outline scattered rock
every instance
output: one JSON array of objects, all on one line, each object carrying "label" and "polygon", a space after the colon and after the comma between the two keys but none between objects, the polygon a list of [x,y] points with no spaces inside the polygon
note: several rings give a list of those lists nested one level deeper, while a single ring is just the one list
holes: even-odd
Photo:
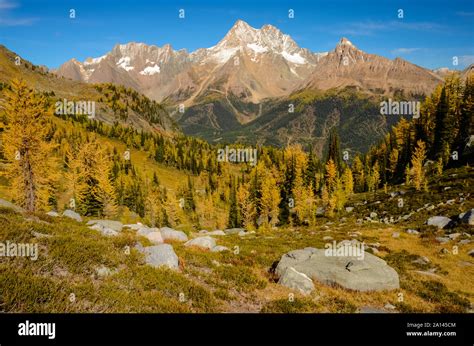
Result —
[{"label": "scattered rock", "polygon": [[378,214],[375,212],[371,212],[370,214],[370,218],[373,219],[377,218]]},{"label": "scattered rock", "polygon": [[437,237],[434,239],[438,242],[442,244],[446,243],[450,241],[450,239],[446,237]]},{"label": "scattered rock", "polygon": [[400,194],[396,191],[392,192],[390,192],[390,197],[393,198],[399,195]]},{"label": "scattered rock", "polygon": [[385,309],[390,310],[395,310],[396,308],[395,306],[389,303],[387,303],[384,307]]},{"label": "scattered rock", "polygon": [[474,249],[473,249],[469,251],[468,254],[469,256],[474,257]]},{"label": "scattered rock", "polygon": [[426,265],[430,263],[430,261],[427,257],[423,256],[422,256],[420,257],[419,257],[415,260],[412,261],[412,263],[423,265]]},{"label": "scattered rock", "polygon": [[237,234],[242,231],[245,232],[245,229],[241,228],[233,228],[229,229],[225,229],[224,232],[224,233],[228,235]]},{"label": "scattered rock", "polygon": [[69,209],[67,209],[63,212],[62,216],[70,218],[75,220],[79,222],[82,222],[82,219],[80,215],[74,211]]},{"label": "scattered rock", "polygon": [[162,227],[160,230],[162,236],[164,240],[170,240],[184,242],[184,241],[188,241],[188,237],[184,232],[175,230],[171,228],[167,227]]},{"label": "scattered rock", "polygon": [[116,270],[112,270],[109,268],[103,265],[99,266],[101,267],[96,268],[95,272],[96,272],[97,277],[105,277],[110,275],[116,272]]},{"label": "scattered rock", "polygon": [[153,231],[145,235],[146,238],[150,240],[153,244],[160,244],[164,242],[161,232],[157,231]]},{"label": "scattered rock", "polygon": [[0,207],[8,208],[20,213],[25,212],[25,209],[10,202],[6,200],[0,198]]},{"label": "scattered rock", "polygon": [[452,188],[450,186],[446,186],[445,188],[444,186],[444,191],[450,190]]},{"label": "scattered rock", "polygon": [[325,208],[323,207],[317,207],[316,212],[316,216],[324,216],[325,212]]},{"label": "scattered rock", "polygon": [[324,241],[328,241],[333,240],[333,237],[329,236],[324,236],[323,239]]},{"label": "scattered rock", "polygon": [[172,269],[176,269],[179,268],[179,264],[178,257],[174,251],[173,247],[169,244],[159,244],[161,245],[156,245],[148,247],[143,248],[142,252],[145,254],[145,263],[151,266],[156,267],[166,266]]},{"label": "scattered rock", "polygon": [[122,227],[126,227],[131,229],[137,231],[142,228],[144,228],[144,225],[140,223],[136,223],[138,224],[127,224]]},{"label": "scattered rock", "polygon": [[58,217],[61,215],[55,211],[50,211],[45,214],[52,217]]},{"label": "scattered rock", "polygon": [[101,231],[101,233],[105,236],[116,236],[120,233],[112,229],[107,227],[103,227]]},{"label": "scattered rock", "polygon": [[153,232],[157,232],[158,230],[157,228],[153,228],[143,227],[142,225],[142,227],[138,229],[137,234],[139,236],[144,236],[148,235],[148,234]]},{"label": "scattered rock", "polygon": [[420,271],[416,270],[415,272],[422,275],[431,277],[432,278],[441,279],[441,276],[438,275],[432,272],[428,271]]},{"label": "scattered rock", "polygon": [[455,240],[456,239],[460,236],[461,236],[461,233],[451,233],[453,234],[449,234],[448,236],[451,240]]},{"label": "scattered rock", "polygon": [[449,199],[451,200],[447,200],[446,203],[446,204],[450,205],[454,204],[455,200],[456,199]]},{"label": "scattered rock", "polygon": [[470,225],[474,225],[474,209],[472,209],[464,213],[462,217],[460,217],[462,223],[466,223]]},{"label": "scattered rock", "polygon": [[102,226],[105,228],[109,228],[114,230],[115,231],[120,232],[122,229],[123,225],[121,222],[112,220],[91,220],[87,222],[87,225],[93,225],[97,224]]},{"label": "scattered rock", "polygon": [[51,238],[52,236],[52,235],[40,233],[38,232],[32,231],[32,235],[37,238]]},{"label": "scattered rock", "polygon": [[354,207],[347,207],[345,208],[346,212],[351,213],[354,209]]},{"label": "scattered rock", "polygon": [[393,232],[392,234],[392,238],[399,238],[400,237],[400,233],[398,232]]},{"label": "scattered rock", "polygon": [[255,231],[245,232],[247,231],[242,231],[237,234],[242,237],[243,236],[249,235],[251,234],[255,234]]},{"label": "scattered rock", "polygon": [[188,241],[183,245],[188,246],[194,246],[204,248],[209,250],[215,247],[216,245],[215,239],[209,236],[205,236],[201,237],[198,237]]},{"label": "scattered rock", "polygon": [[296,271],[304,274],[325,284],[331,285],[335,284],[347,289],[362,291],[374,291],[398,289],[400,287],[398,273],[383,260],[367,252],[364,252],[364,258],[349,256],[326,256],[326,250],[322,249],[308,248],[295,250],[283,255],[276,269],[276,274],[280,277],[283,275],[288,267],[293,267]]},{"label": "scattered rock", "polygon": [[426,208],[427,211],[431,211],[435,209],[435,206],[433,205],[431,205]]},{"label": "scattered rock", "polygon": [[315,289],[313,282],[306,274],[297,271],[292,267],[288,267],[283,273],[280,277],[278,283],[289,288],[298,290],[301,294],[308,294]]},{"label": "scattered rock", "polygon": [[218,252],[229,251],[229,249],[227,247],[219,245],[216,246],[211,249],[211,252]]},{"label": "scattered rock", "polygon": [[412,229],[408,229],[407,231],[406,229],[406,233],[411,234],[418,235],[420,232],[416,230]]},{"label": "scattered rock", "polygon": [[458,242],[458,243],[462,245],[466,245],[472,242],[471,241],[470,239],[464,239]]},{"label": "scattered rock", "polygon": [[452,222],[453,221],[449,218],[444,216],[432,216],[434,217],[430,217],[427,221],[427,224],[430,225],[436,226],[437,228],[442,229],[447,228]]}]

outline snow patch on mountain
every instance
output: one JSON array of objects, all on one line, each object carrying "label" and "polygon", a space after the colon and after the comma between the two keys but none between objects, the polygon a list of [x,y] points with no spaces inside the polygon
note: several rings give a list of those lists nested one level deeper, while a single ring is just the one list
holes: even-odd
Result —
[{"label": "snow patch on mountain", "polygon": [[139,73],[142,75],[146,75],[150,76],[156,74],[156,73],[160,73],[160,68],[159,66],[155,64],[154,66],[147,66],[144,70]]},{"label": "snow patch on mountain", "polygon": [[100,57],[94,58],[90,58],[85,61],[84,60],[84,65],[92,65],[100,63],[100,62],[104,59],[108,56],[107,54]]},{"label": "snow patch on mountain", "polygon": [[284,51],[280,54],[288,61],[297,64],[305,64],[306,62],[306,61],[299,53],[289,54],[288,52]]},{"label": "snow patch on mountain", "polygon": [[256,43],[249,43],[251,44],[247,44],[247,47],[251,49],[256,53],[263,53],[269,50],[268,49],[267,47],[264,47]]},{"label": "snow patch on mountain", "polygon": [[122,57],[122,59],[121,57],[117,63],[117,67],[118,66],[122,68],[128,72],[129,71],[134,69],[134,67],[129,65],[131,60],[130,57]]},{"label": "snow patch on mountain", "polygon": [[212,57],[220,63],[224,63],[228,61],[239,49],[239,47],[234,47],[232,48],[215,50],[215,52],[213,52]]}]

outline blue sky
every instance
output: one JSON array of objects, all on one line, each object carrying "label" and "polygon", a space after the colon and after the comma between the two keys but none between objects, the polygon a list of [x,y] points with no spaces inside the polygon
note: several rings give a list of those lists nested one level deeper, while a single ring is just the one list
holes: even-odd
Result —
[{"label": "blue sky", "polygon": [[[0,43],[34,63],[55,67],[74,57],[81,61],[90,56],[95,57],[105,54],[117,43],[140,42],[161,46],[169,42],[176,49],[185,48],[189,51],[215,45],[233,25],[236,20],[241,19],[258,28],[266,24],[272,24],[291,36],[301,46],[315,52],[332,50],[341,37],[346,37],[362,50],[390,58],[400,57],[427,68],[449,67],[461,69],[474,62],[474,0],[374,0],[369,1],[341,0],[274,1],[262,0],[179,1],[173,0],[102,0],[65,1],[43,0],[0,0]],[[76,19],[69,19],[69,9],[76,9]],[[180,19],[178,15],[180,9],[185,9],[185,19]],[[288,19],[288,9],[294,9],[294,19]],[[404,19],[398,18],[398,9],[403,9]],[[458,57],[459,65],[453,66],[453,56]]]}]

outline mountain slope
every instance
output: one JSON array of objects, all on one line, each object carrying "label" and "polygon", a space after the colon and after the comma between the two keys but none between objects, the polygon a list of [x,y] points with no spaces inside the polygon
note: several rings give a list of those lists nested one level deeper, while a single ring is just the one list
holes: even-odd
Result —
[{"label": "mountain slope", "polygon": [[15,65],[18,55],[10,51],[5,46],[0,46],[0,83],[8,85],[13,78],[23,78],[31,87],[40,92],[46,93],[58,101],[86,101],[95,102],[95,119],[108,124],[118,123],[131,126],[138,130],[166,132],[177,132],[178,128],[175,121],[171,119],[164,108],[157,103],[132,90],[112,85],[94,85],[78,81],[69,80],[48,72],[24,59],[20,58],[20,65]]}]

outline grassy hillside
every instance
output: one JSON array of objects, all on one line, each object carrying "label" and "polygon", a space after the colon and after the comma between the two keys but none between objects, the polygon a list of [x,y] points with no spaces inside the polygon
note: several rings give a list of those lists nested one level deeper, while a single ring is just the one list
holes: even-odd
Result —
[{"label": "grassy hillside", "polygon": [[[355,312],[370,308],[388,311],[413,312],[467,312],[474,302],[474,263],[467,253],[472,245],[458,245],[459,239],[468,239],[474,234],[472,226],[458,225],[448,231],[439,231],[421,224],[430,215],[453,215],[474,207],[474,202],[466,188],[466,181],[472,181],[474,174],[472,169],[449,170],[430,184],[430,190],[437,193],[417,193],[400,185],[387,193],[380,190],[375,194],[355,194],[348,204],[355,207],[354,211],[345,215],[343,219],[319,219],[318,225],[310,228],[280,228],[268,233],[259,233],[243,237],[232,235],[218,237],[218,243],[236,251],[215,253],[171,242],[179,258],[180,270],[154,269],[143,264],[142,256],[133,248],[137,241],[147,246],[148,240],[130,231],[124,231],[117,237],[106,237],[80,223],[64,218],[54,218],[40,214],[26,216],[4,208],[0,209],[0,239],[7,239],[13,242],[39,243],[40,255],[36,262],[26,258],[0,258],[0,310],[7,312],[293,312]],[[395,291],[362,293],[316,283],[316,290],[307,297],[275,283],[272,267],[288,251],[309,246],[322,248],[327,241],[327,235],[338,241],[355,237],[369,246],[400,274],[401,289]],[[437,209],[418,212],[409,220],[389,225],[377,222],[357,222],[375,211],[381,216],[385,210],[390,216],[396,217],[421,206],[427,200],[436,205],[443,201]],[[389,192],[404,190],[407,210],[399,210]],[[445,244],[438,244],[434,238],[444,233],[461,233],[460,238]],[[407,234],[406,229],[417,229],[421,235]],[[457,255],[452,252],[454,244],[459,247]],[[132,249],[129,255],[124,252],[126,245]],[[429,262],[419,262],[425,256]],[[453,204],[445,202],[455,198]],[[399,238],[392,237],[398,231]]]}]

